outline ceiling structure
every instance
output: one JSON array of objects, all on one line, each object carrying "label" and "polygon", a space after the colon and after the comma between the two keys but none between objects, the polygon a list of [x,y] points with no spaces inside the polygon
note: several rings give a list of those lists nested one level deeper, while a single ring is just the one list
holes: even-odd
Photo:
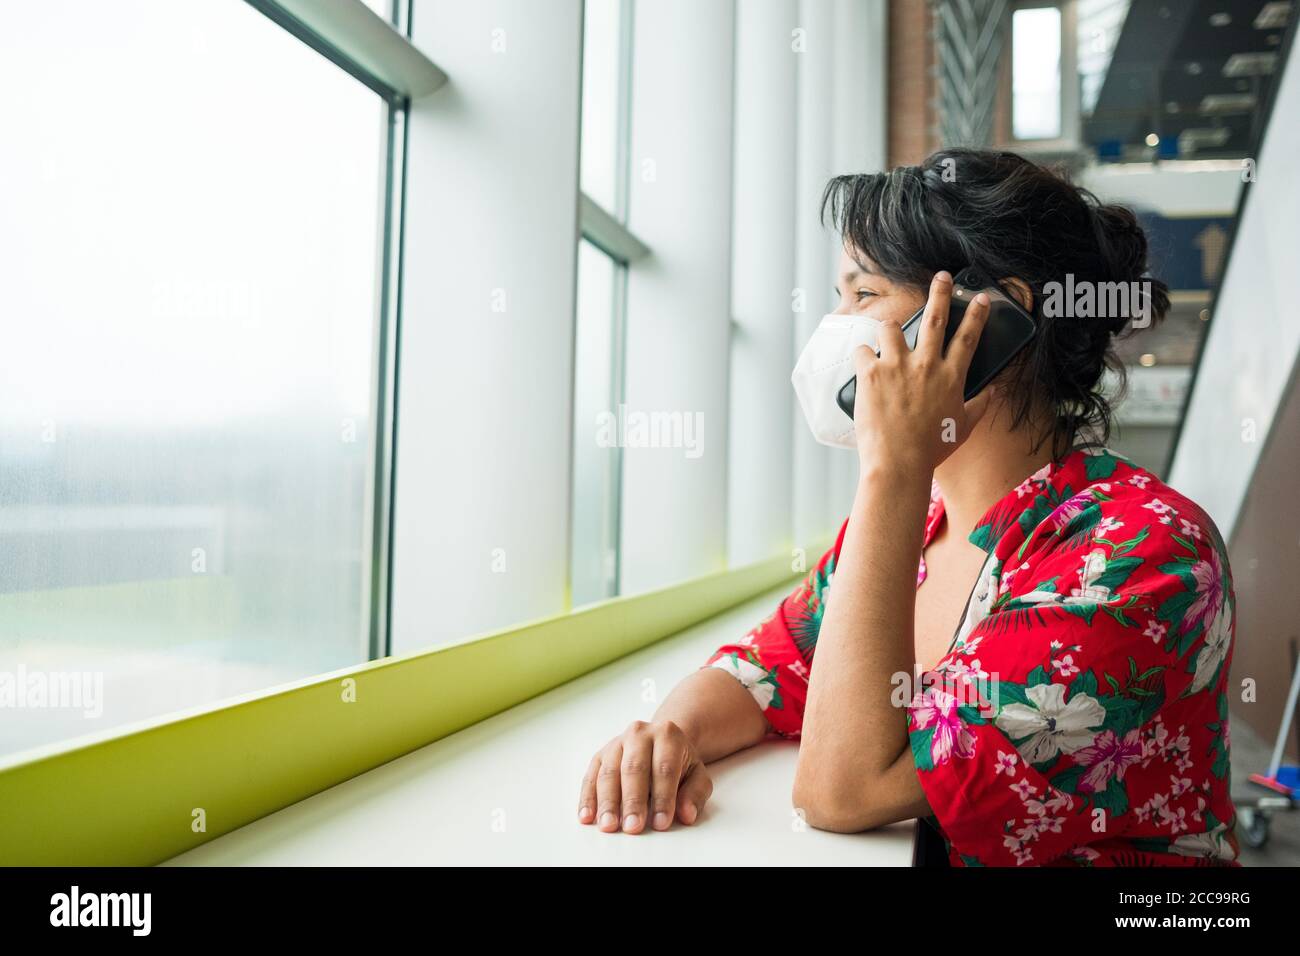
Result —
[{"label": "ceiling structure", "polygon": [[1092,112],[1083,122],[1083,140],[1104,162],[1150,158],[1233,158],[1251,156],[1279,56],[1284,34],[1295,5],[1287,0],[1132,0]]}]

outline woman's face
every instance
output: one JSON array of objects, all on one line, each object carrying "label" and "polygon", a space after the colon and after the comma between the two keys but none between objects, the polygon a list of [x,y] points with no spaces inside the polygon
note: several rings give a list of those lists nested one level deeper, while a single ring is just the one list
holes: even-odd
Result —
[{"label": "woman's face", "polygon": [[[894,320],[901,326],[925,305],[928,290],[893,282],[878,272],[874,263],[868,258],[847,247],[841,252],[835,291],[839,301],[834,313],[860,315],[879,320]],[[1027,310],[1032,309],[1033,300],[1028,286],[1020,279],[1007,279],[1002,282],[1003,288],[1017,299]],[[1002,390],[1008,372],[1004,372],[1002,377],[994,381],[993,387]],[[1037,410],[1035,414],[1050,422],[1050,411]]]},{"label": "woman's face", "polygon": [[846,247],[841,254],[837,274],[836,293],[839,301],[834,313],[861,315],[879,320],[893,320],[902,325],[925,304],[926,296],[924,290],[892,282],[877,271],[871,260],[859,254],[854,254]]}]

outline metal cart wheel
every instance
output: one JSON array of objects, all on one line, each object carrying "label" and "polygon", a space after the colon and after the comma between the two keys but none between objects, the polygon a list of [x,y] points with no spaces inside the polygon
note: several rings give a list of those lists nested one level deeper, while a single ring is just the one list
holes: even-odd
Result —
[{"label": "metal cart wheel", "polygon": [[1239,808],[1239,816],[1238,831],[1246,845],[1254,849],[1259,849],[1266,845],[1269,839],[1270,831],[1270,818],[1267,813],[1251,808]]}]

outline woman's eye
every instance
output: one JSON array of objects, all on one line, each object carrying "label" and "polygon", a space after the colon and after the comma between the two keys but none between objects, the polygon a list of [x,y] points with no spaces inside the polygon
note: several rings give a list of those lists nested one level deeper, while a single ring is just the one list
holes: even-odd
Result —
[{"label": "woman's eye", "polygon": [[866,298],[875,296],[877,294],[867,289],[859,289],[857,292],[857,299],[860,301]]}]

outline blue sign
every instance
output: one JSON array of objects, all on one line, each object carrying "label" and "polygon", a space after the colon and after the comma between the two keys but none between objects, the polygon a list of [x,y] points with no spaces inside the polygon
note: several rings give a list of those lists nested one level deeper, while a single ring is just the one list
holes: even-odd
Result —
[{"label": "blue sign", "polygon": [[1149,267],[1152,276],[1165,282],[1171,290],[1210,290],[1216,285],[1224,263],[1233,216],[1166,217],[1153,212],[1137,211],[1137,216],[1147,234],[1149,245]]}]

